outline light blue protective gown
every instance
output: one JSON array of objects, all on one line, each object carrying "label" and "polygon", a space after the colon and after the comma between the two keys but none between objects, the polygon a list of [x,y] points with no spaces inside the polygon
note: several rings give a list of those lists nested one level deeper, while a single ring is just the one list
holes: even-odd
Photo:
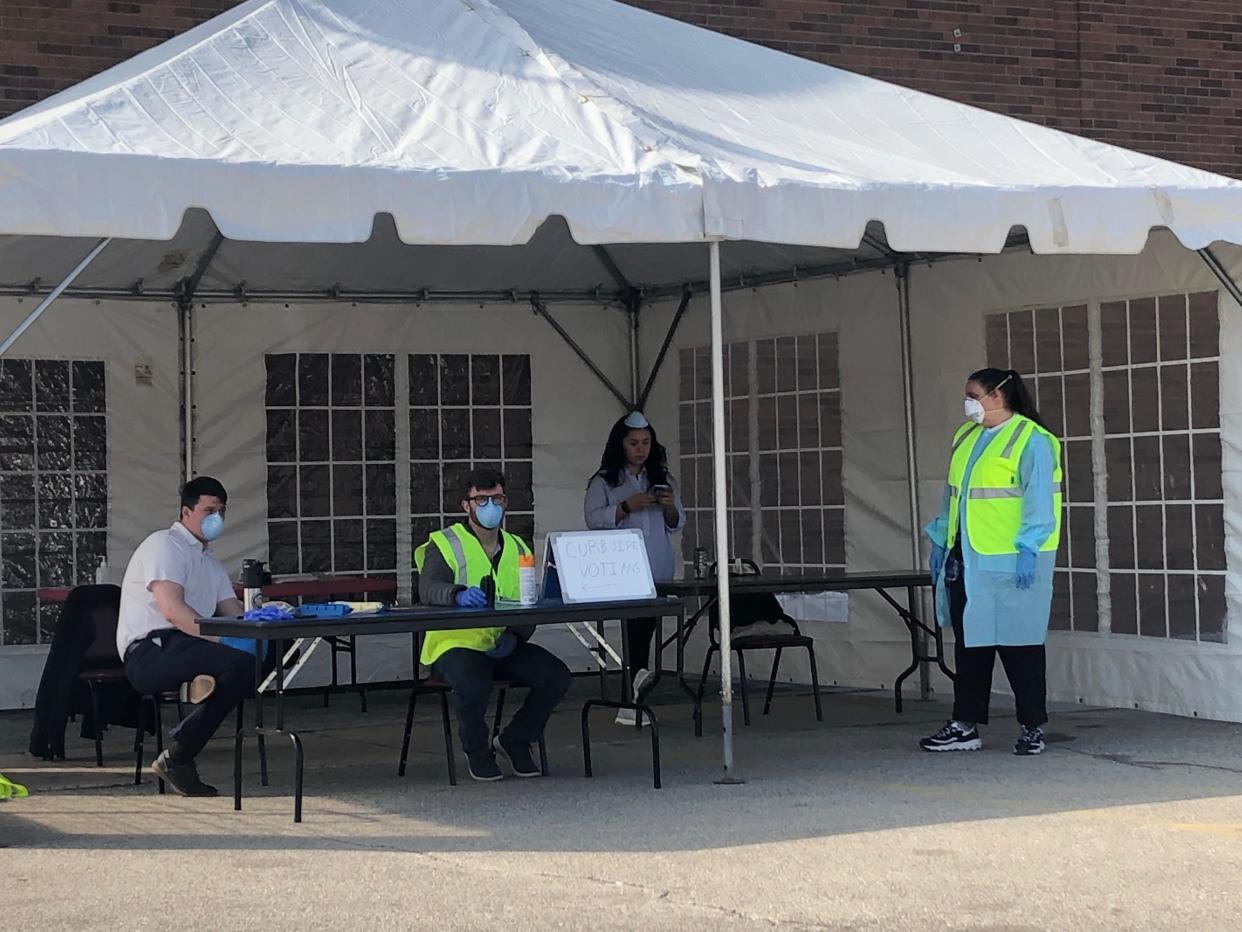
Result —
[{"label": "light blue protective gown", "polygon": [[[959,522],[967,603],[962,619],[966,647],[1035,645],[1044,643],[1048,628],[1056,553],[1038,549],[1056,527],[1052,486],[1053,450],[1045,435],[1036,433],[1026,445],[1019,460],[1019,482],[1022,489],[1022,518],[1015,542],[1018,548],[1037,553],[1034,584],[1026,591],[1016,588],[1016,554],[985,555],[975,552],[969,542],[965,518],[966,495],[959,498]],[[947,484],[938,514],[924,531],[933,543],[947,549],[949,495]],[[961,488],[967,489],[975,463],[1003,424],[993,428],[980,430],[967,464]],[[936,621],[943,627],[951,626],[948,598],[942,570],[935,582]]]}]

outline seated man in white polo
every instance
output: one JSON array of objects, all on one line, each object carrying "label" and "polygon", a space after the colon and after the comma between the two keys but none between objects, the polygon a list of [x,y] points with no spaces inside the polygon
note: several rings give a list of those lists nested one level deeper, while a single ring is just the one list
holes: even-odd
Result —
[{"label": "seated man in white polo", "polygon": [[[542,773],[530,754],[530,745],[538,741],[551,714],[568,689],[571,677],[567,665],[548,651],[525,640],[531,630],[517,631],[498,626],[426,633],[420,660],[450,683],[457,712],[460,741],[473,779],[484,781],[498,780],[503,777],[493,754],[499,751],[517,777],[538,777]],[[493,469],[477,469],[465,479],[461,504],[467,520],[434,533],[415,552],[420,598],[424,604],[473,608],[485,608],[493,596],[513,601],[519,598],[518,557],[530,555],[529,545],[500,527],[508,501],[503,475]],[[523,705],[494,742],[490,742],[486,716],[494,674],[530,687]]]},{"label": "seated man in white polo", "polygon": [[191,683],[189,699],[196,706],[170,733],[169,745],[155,760],[151,769],[178,793],[188,796],[216,796],[216,788],[200,780],[194,760],[230,712],[254,692],[255,666],[252,655],[200,634],[197,618],[221,615],[241,615],[243,608],[222,565],[212,555],[208,545],[222,534],[228,494],[220,482],[204,475],[187,483],[182,491],[179,521],[148,536],[133,554],[123,580],[116,644],[132,686],[143,695],[178,690],[183,683]]}]

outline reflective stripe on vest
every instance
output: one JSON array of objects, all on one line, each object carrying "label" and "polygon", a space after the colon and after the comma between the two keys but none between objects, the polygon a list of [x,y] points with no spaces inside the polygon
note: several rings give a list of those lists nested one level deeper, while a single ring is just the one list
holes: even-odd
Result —
[{"label": "reflective stripe on vest", "polygon": [[978,553],[992,555],[1016,552],[1015,539],[1021,526],[1023,493],[1018,476],[1019,464],[1023,451],[1033,436],[1042,435],[1048,438],[1053,456],[1052,494],[1055,526],[1040,550],[1055,550],[1059,544],[1062,516],[1062,472],[1059,440],[1027,418],[1016,414],[1000,431],[982,452],[971,472],[969,488],[962,488],[965,470],[975,445],[964,443],[969,437],[977,440],[975,424],[965,424],[955,435],[947,484],[949,495],[948,542],[950,546],[958,537],[958,524],[961,511],[960,496],[966,495],[965,511],[970,545]]}]

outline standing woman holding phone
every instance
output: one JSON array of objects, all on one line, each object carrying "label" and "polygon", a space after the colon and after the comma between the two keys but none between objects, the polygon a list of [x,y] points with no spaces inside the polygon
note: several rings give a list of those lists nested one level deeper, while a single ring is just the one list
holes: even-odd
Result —
[{"label": "standing woman holding phone", "polygon": [[[685,513],[674,483],[668,472],[666,449],[658,442],[654,429],[640,411],[635,411],[613,424],[601,460],[600,467],[587,486],[584,504],[585,522],[590,529],[636,528],[642,531],[654,580],[658,582],[673,579],[676,559],[670,536],[684,526]],[[624,633],[630,667],[624,674],[631,676],[634,701],[641,701],[644,684],[650,676],[650,646],[659,622],[655,617],[628,621]],[[619,724],[635,724],[634,710],[622,709],[616,718]]]},{"label": "standing woman holding phone", "polygon": [[952,718],[941,730],[919,742],[925,751],[978,750],[982,745],[978,725],[987,723],[993,670],[998,653],[1014,694],[1020,731],[1013,753],[1024,756],[1040,754],[1044,748],[1043,725],[1047,722],[1045,641],[1049,620],[1056,552],[1060,537],[1062,509],[1062,473],[1060,444],[1042,422],[1018,371],[987,368],[971,373],[965,385],[964,413],[967,419],[954,436],[945,491],[939,513],[925,531],[932,544],[931,566],[938,624],[954,629],[956,670]]}]

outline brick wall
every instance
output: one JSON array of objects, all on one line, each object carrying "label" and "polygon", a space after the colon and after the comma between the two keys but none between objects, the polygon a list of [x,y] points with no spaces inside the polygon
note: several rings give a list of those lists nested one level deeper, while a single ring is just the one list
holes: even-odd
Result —
[{"label": "brick wall", "polygon": [[[1218,172],[1242,177],[1242,142],[1235,141],[1242,116],[1242,1],[1233,0],[1048,0],[969,2],[962,0],[868,0],[862,3],[804,0],[626,0],[635,5],[805,57]],[[235,5],[235,0],[0,0],[0,116],[12,113]]]}]

